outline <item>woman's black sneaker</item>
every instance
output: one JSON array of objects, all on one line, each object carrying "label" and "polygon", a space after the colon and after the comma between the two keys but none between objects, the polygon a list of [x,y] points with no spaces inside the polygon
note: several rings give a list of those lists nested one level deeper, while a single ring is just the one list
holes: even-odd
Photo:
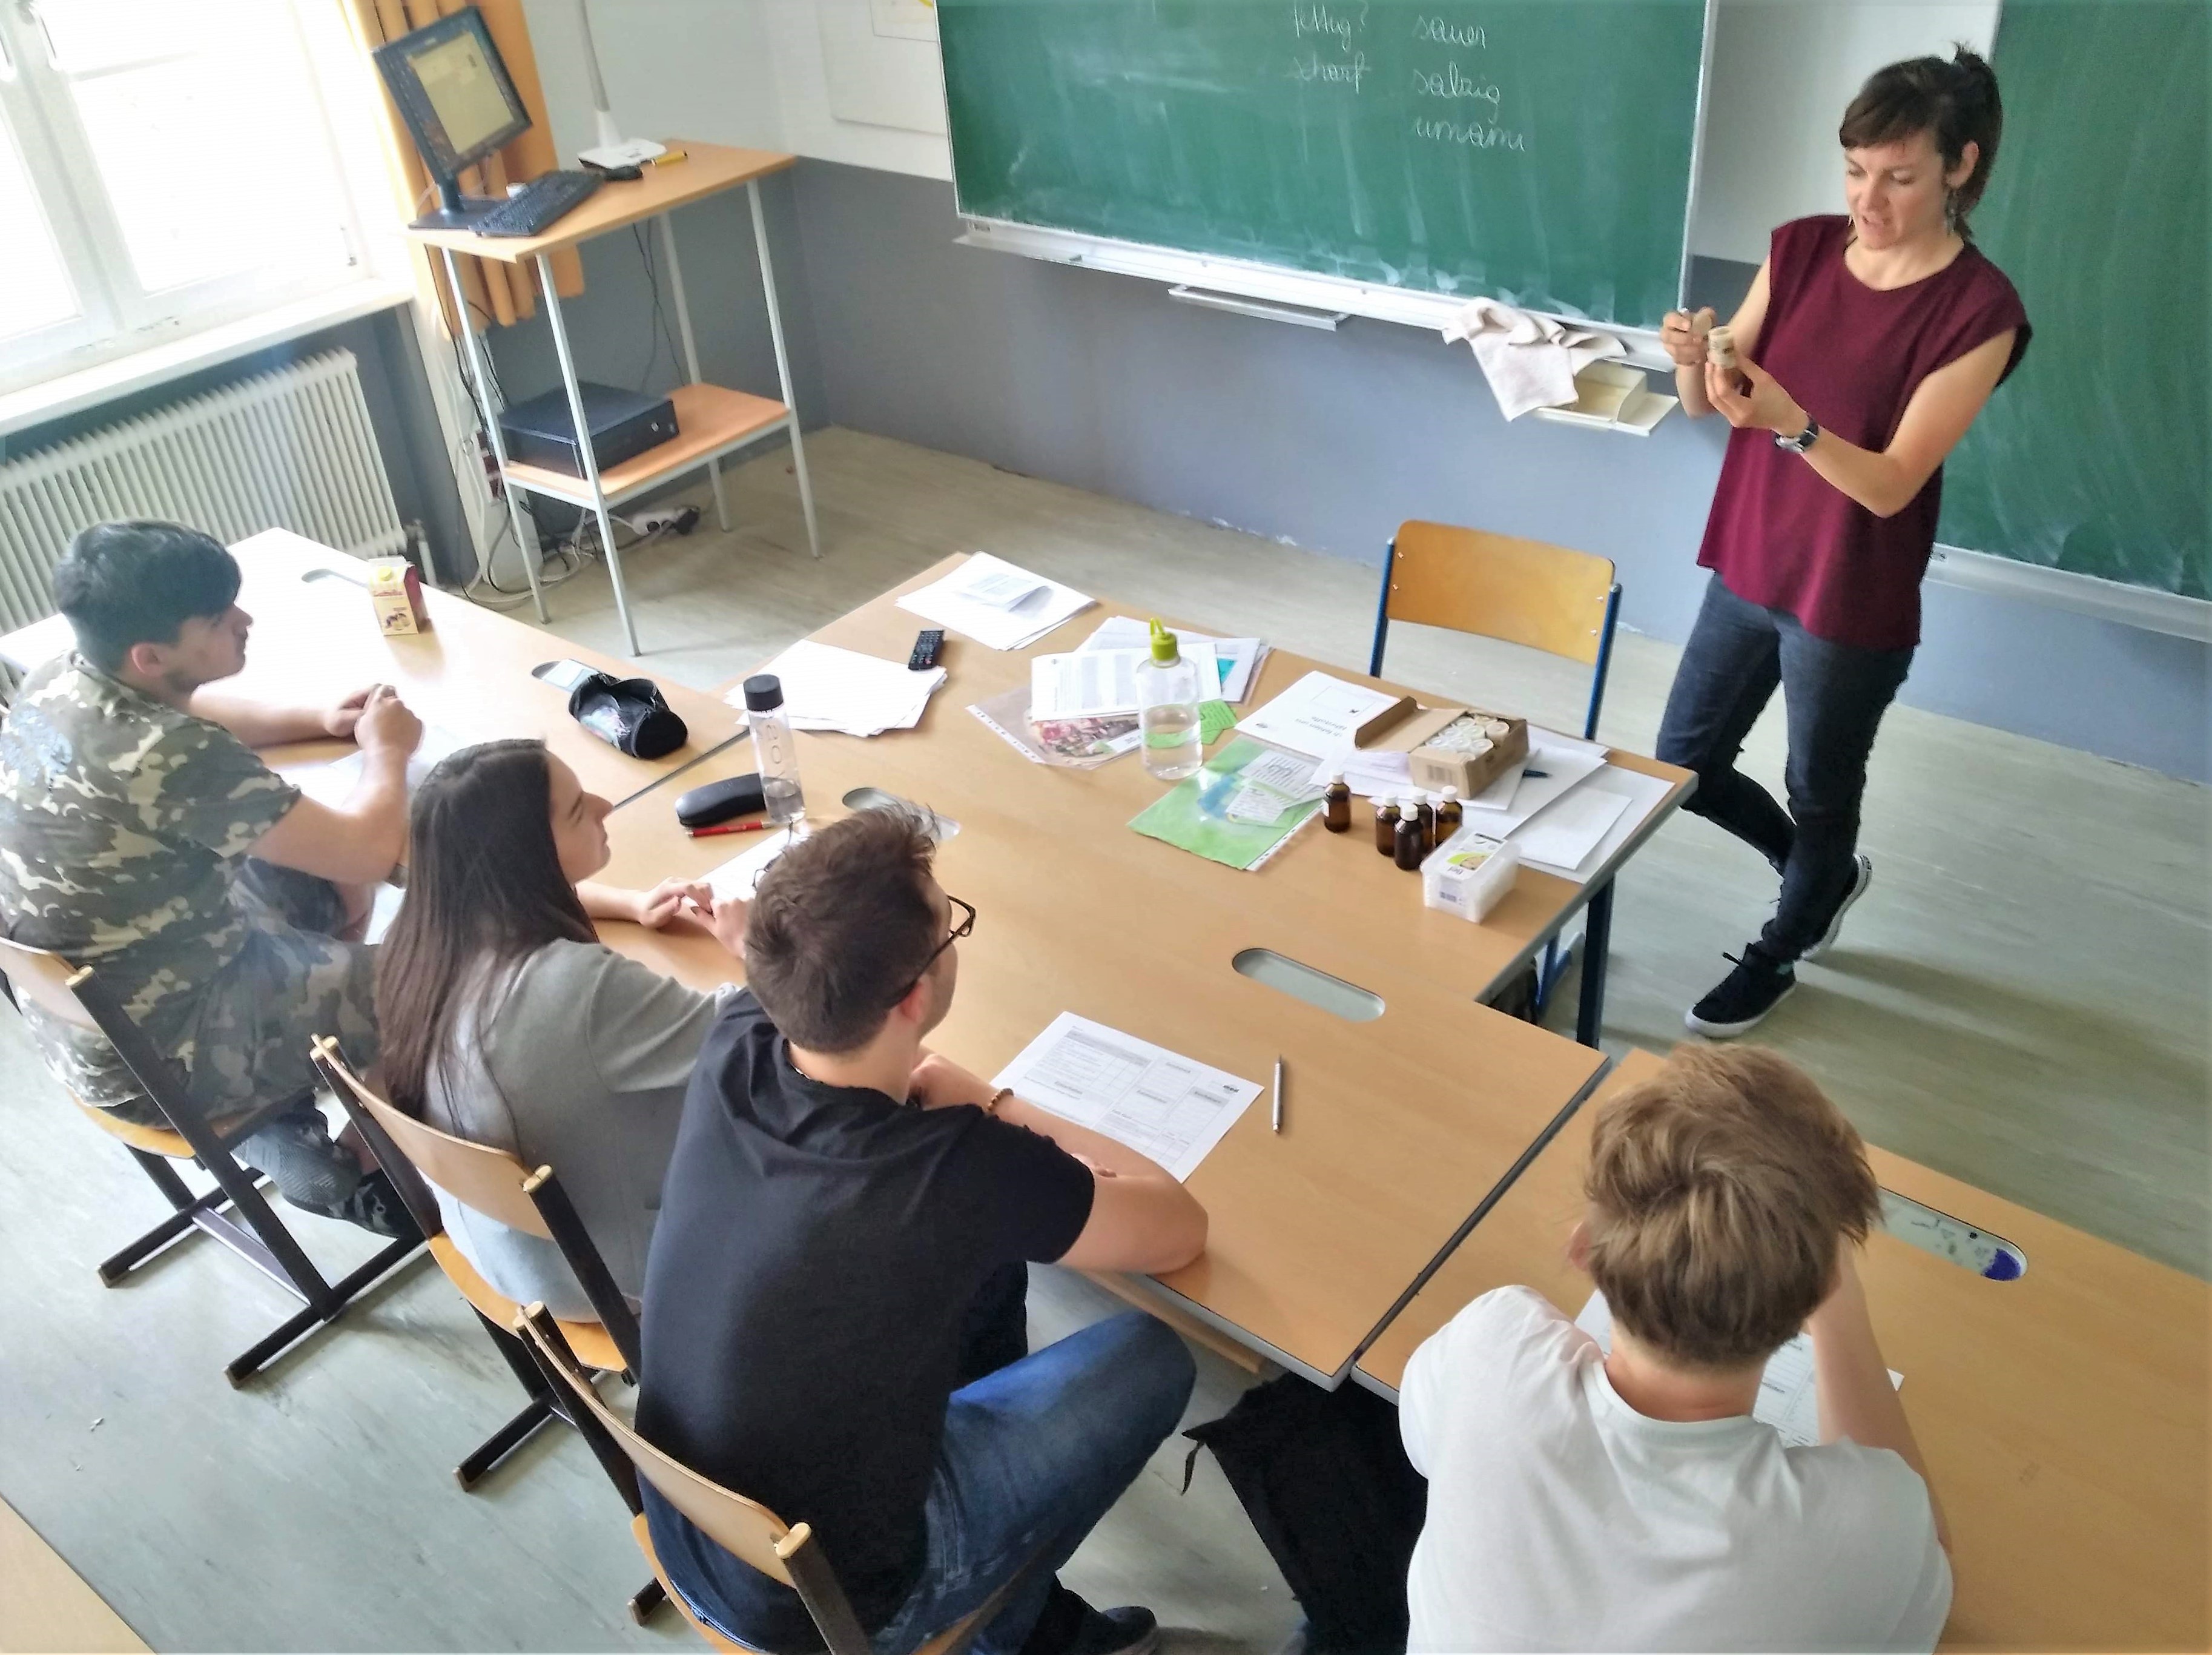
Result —
[{"label": "woman's black sneaker", "polygon": [[1741,957],[1724,954],[1735,966],[1727,978],[1686,1013],[1685,1023],[1690,1030],[1711,1038],[1730,1038],[1746,1032],[1765,1019],[1797,985],[1792,966],[1769,962],[1754,944]]}]

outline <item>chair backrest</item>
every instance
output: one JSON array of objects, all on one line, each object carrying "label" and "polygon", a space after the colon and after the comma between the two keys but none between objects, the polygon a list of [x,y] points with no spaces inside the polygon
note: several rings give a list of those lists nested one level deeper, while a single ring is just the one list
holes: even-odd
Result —
[{"label": "chair backrest", "polygon": [[512,1153],[454,1136],[408,1116],[370,1089],[345,1063],[334,1039],[319,1035],[313,1044],[319,1064],[334,1084],[343,1086],[358,1105],[368,1114],[422,1177],[457,1201],[507,1226],[550,1241],[552,1232],[526,1189],[532,1172]]},{"label": "chair backrest", "polygon": [[797,1585],[787,1559],[811,1539],[807,1525],[788,1526],[771,1511],[702,1476],[652,1445],[606,1407],[585,1371],[541,1305],[532,1305],[515,1329],[536,1348],[543,1362],[621,1449],[641,1477],[718,1545],[771,1579],[788,1585]]},{"label": "chair backrest", "polygon": [[78,970],[56,954],[0,938],[0,968],[17,992],[54,1019],[82,1029],[97,1030],[97,1024],[77,997],[75,986],[90,977],[90,968]]},{"label": "chair backrest", "polygon": [[1594,666],[1600,659],[1615,570],[1611,560],[1545,543],[1426,521],[1407,521],[1398,530],[1381,618],[1449,628],[1517,643]]}]

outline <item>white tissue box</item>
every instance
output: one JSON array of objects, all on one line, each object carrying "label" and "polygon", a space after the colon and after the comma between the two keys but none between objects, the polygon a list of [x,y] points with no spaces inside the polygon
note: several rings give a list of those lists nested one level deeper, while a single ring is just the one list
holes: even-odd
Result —
[{"label": "white tissue box", "polygon": [[1515,885],[1520,864],[1519,850],[1511,843],[1483,835],[1472,826],[1464,826],[1425,859],[1421,869],[1425,906],[1456,914],[1472,922],[1482,921]]}]

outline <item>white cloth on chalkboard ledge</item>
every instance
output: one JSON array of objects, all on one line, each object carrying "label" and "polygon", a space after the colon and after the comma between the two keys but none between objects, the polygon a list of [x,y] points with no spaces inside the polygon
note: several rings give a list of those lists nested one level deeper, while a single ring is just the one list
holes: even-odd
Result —
[{"label": "white cloth on chalkboard ledge", "polygon": [[1623,341],[1611,335],[1527,313],[1489,297],[1471,301],[1442,332],[1446,342],[1468,342],[1507,420],[1511,421],[1537,408],[1570,405],[1577,399],[1575,374],[1595,362],[1627,355]]}]

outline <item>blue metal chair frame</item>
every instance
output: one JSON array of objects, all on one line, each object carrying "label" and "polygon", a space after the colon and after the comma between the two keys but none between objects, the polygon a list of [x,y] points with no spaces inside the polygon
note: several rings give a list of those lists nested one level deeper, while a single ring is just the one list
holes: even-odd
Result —
[{"label": "blue metal chair frame", "polygon": [[[1583,942],[1584,969],[1577,1017],[1577,1040],[1595,1049],[1600,1042],[1613,886],[1610,879],[1589,897]],[[1606,691],[1622,589],[1617,580],[1608,592],[1596,659],[1592,666],[1590,689],[1581,739],[1595,741]],[[1382,572],[1369,668],[1370,676],[1381,678],[1389,624],[1389,597],[1397,549],[1395,536],[1389,545]],[[1547,943],[1544,962],[1539,970],[1535,1011],[1540,1019],[1574,955],[1573,943],[1562,949],[1556,936]]]}]

